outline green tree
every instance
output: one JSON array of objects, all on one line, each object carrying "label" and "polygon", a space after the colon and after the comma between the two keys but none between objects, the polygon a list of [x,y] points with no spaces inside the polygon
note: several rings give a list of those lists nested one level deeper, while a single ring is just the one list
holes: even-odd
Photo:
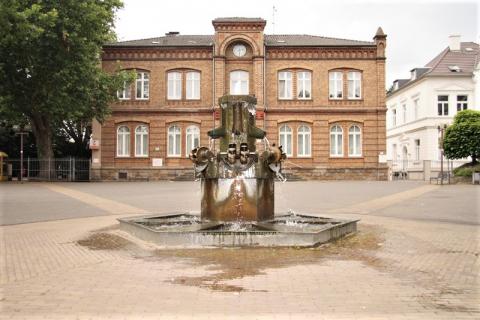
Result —
[{"label": "green tree", "polygon": [[465,158],[469,156],[472,158],[472,164],[476,164],[477,160],[480,155],[480,111],[469,110],[465,110],[460,112],[455,116],[453,124],[446,129],[443,145],[445,156],[450,159],[458,159]]},{"label": "green tree", "polygon": [[96,118],[101,122],[109,113],[109,103],[114,100],[116,91],[123,86],[124,81],[131,81],[131,75],[123,72],[108,74],[101,70],[100,56],[103,44],[116,39],[113,30],[116,11],[122,6],[121,0],[45,0],[41,1],[27,0],[1,0],[0,8],[0,118],[9,119],[20,119],[29,123],[35,137],[38,157],[43,159],[54,157],[53,140],[58,130],[74,126],[78,123],[84,123],[86,119]]}]

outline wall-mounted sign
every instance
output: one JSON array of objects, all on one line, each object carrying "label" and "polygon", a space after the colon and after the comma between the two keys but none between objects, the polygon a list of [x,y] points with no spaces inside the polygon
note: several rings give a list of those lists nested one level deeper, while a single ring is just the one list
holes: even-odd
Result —
[{"label": "wall-mounted sign", "polygon": [[91,139],[90,140],[89,147],[91,150],[95,150],[99,149],[100,145],[100,144],[99,140]]},{"label": "wall-mounted sign", "polygon": [[152,158],[152,166],[155,167],[162,167],[163,165],[163,158]]}]

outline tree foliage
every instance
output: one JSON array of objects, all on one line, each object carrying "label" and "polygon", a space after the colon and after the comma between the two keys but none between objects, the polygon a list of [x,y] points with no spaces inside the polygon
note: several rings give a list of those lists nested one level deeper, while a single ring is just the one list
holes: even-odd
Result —
[{"label": "tree foliage", "polygon": [[114,100],[116,91],[123,86],[124,81],[131,81],[131,75],[124,73],[108,74],[102,71],[100,61],[102,45],[115,39],[113,30],[115,13],[122,5],[121,0],[45,0],[41,1],[25,0],[0,1],[0,79],[0,118],[8,119],[12,121],[25,121],[29,123],[35,136],[39,158],[53,157],[53,139],[58,130],[75,123],[84,123],[94,118],[102,121],[109,113],[109,103]]},{"label": "tree foliage", "polygon": [[446,129],[443,145],[445,156],[450,159],[458,159],[465,158],[469,156],[472,158],[472,162],[475,163],[480,155],[480,111],[469,110],[465,110],[460,112],[455,116],[453,124]]}]

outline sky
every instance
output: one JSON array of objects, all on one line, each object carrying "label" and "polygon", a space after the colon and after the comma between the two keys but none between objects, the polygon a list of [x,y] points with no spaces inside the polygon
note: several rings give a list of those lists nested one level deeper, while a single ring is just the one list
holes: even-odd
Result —
[{"label": "sky", "polygon": [[461,35],[462,41],[473,41],[479,43],[479,22],[480,6],[478,1],[442,1],[428,0],[406,1],[388,1],[338,0],[334,1],[292,0],[171,0],[164,1],[145,0],[124,0],[124,8],[118,12],[116,26],[118,40],[130,40],[162,36],[168,31],[178,31],[182,34],[214,34],[214,29],[210,21],[217,17],[261,17],[268,21],[264,33],[271,34],[307,34],[367,41],[371,41],[378,27],[381,26],[387,36],[387,56],[386,83],[388,88],[395,79],[409,78],[409,71],[413,68],[423,66],[449,45],[448,35]]}]

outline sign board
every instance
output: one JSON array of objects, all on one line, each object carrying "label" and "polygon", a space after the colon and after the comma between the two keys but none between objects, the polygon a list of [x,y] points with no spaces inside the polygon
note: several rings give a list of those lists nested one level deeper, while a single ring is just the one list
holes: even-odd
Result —
[{"label": "sign board", "polygon": [[386,154],[385,154],[382,152],[381,152],[378,157],[378,162],[381,163],[387,163],[387,158]]},{"label": "sign board", "polygon": [[91,139],[90,138],[89,148],[92,150],[98,150],[100,146],[100,144],[99,140]]},{"label": "sign board", "polygon": [[152,158],[152,166],[155,167],[162,167],[163,165],[163,158]]}]

